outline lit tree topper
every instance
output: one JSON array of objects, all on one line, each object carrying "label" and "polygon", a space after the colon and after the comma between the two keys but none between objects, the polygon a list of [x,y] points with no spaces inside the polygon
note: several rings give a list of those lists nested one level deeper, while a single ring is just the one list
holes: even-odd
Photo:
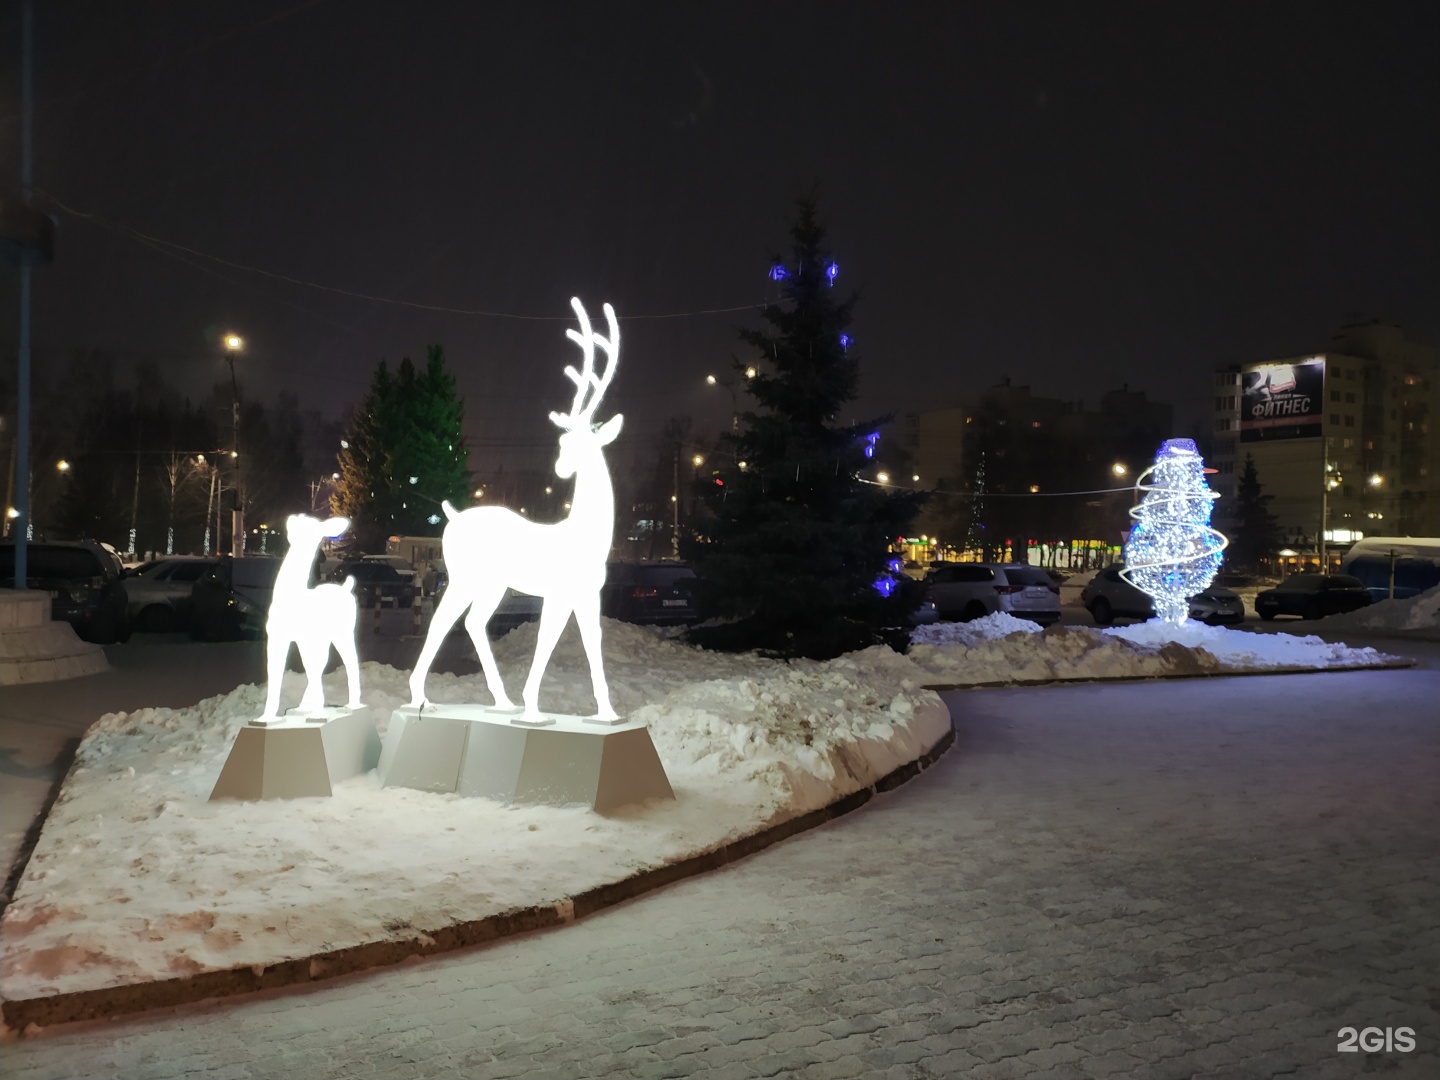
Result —
[{"label": "lit tree topper", "polygon": [[1192,439],[1169,439],[1162,445],[1154,464],[1137,477],[1136,489],[1145,492],[1143,500],[1129,511],[1136,522],[1125,545],[1126,579],[1153,598],[1158,616],[1178,626],[1187,619],[1189,598],[1207,589],[1220,565],[1227,538],[1209,525],[1214,502],[1219,496],[1209,488],[1204,476],[1203,461]]}]

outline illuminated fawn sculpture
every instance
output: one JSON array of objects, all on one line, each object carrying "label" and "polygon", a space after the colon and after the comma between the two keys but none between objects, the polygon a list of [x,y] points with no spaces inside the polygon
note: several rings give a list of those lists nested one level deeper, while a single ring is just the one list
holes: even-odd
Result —
[{"label": "illuminated fawn sculpture", "polygon": [[[376,766],[382,746],[373,719],[361,703],[356,638],[357,609],[353,577],[340,584],[308,585],[314,556],[321,538],[341,535],[350,523],[341,516],[324,521],[297,513],[286,520],[290,548],[277,573],[267,621],[267,690],[263,714],[240,728],[209,798],[246,800],[331,796],[334,784]],[[297,645],[308,681],[295,718],[280,718],[280,695],[291,644]],[[344,708],[325,708],[322,675],[332,644],[345,666],[348,683],[348,705]]]},{"label": "illuminated fawn sculpture", "polygon": [[324,584],[311,588],[308,581],[320,539],[341,535],[349,526],[348,518],[336,517],[323,521],[300,513],[289,517],[286,524],[290,548],[278,571],[267,621],[267,693],[263,719],[277,718],[282,681],[291,643],[297,645],[308,681],[299,708],[304,713],[324,708],[322,676],[332,643],[345,666],[348,682],[348,708],[361,707],[358,658],[355,637],[357,614],[353,577],[342,584]]},{"label": "illuminated fawn sculpture", "polygon": [[[600,599],[614,527],[614,492],[603,449],[618,436],[624,418],[618,413],[602,424],[593,423],[594,414],[614,375],[619,348],[619,331],[612,305],[604,304],[609,337],[595,333],[580,299],[571,302],[581,328],[566,333],[583,350],[583,370],[567,366],[564,372],[577,386],[569,414],[550,413],[550,420],[562,430],[554,472],[561,479],[576,478],[569,516],[556,524],[539,524],[502,507],[475,507],[457,513],[447,501],[442,507],[450,520],[443,533],[443,550],[450,581],[434,613],[424,645],[409,680],[412,707],[425,705],[425,680],[436,653],[451,629],[468,607],[465,625],[477,652],[497,709],[515,709],[505,690],[486,632],[486,625],[508,588],[543,598],[535,655],[522,694],[523,714],[513,722],[528,725],[550,724],[537,705],[540,683],[555,646],[572,613],[576,619],[590,669],[599,722],[619,720],[611,702],[601,654]],[[602,371],[595,372],[596,347],[606,355]]]}]

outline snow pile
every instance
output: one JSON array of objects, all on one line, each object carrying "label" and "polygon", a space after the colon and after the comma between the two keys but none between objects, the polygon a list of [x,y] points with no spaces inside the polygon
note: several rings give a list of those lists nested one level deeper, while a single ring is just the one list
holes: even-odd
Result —
[{"label": "snow pile", "polygon": [[940,684],[985,685],[1063,680],[1138,678],[1210,675],[1247,671],[1362,667],[1396,662],[1373,649],[1326,643],[1316,637],[1248,633],[1189,621],[1177,628],[1158,620],[1111,628],[1053,626],[1043,630],[1035,623],[1001,612],[967,623],[940,623],[915,629],[909,658]]},{"label": "snow pile", "polygon": [[[914,664],[886,648],[871,649],[822,664],[702,653],[636,627],[605,623],[606,668],[617,709],[647,723],[677,796],[600,815],[582,807],[530,806],[380,787],[374,772],[337,785],[333,798],[248,803],[207,801],[238,728],[261,712],[264,687],[246,686],[186,709],[150,709],[104,716],[88,733],[4,920],[3,994],[26,999],[239,967],[260,967],[362,943],[413,938],[416,933],[565,898],[708,850],[831,803],[923,754],[949,731],[949,713]],[[588,668],[573,624],[563,637],[542,687],[541,705],[550,711],[594,712]],[[361,673],[364,699],[383,732],[393,708],[408,700],[407,672],[365,663]],[[531,623],[496,643],[497,660],[508,685],[516,692],[528,671],[537,627]],[[431,676],[428,692],[435,702],[491,701],[480,676]],[[325,676],[328,699],[344,700],[344,672]],[[287,672],[284,701],[297,701],[304,676]]]},{"label": "snow pile", "polygon": [[1401,600],[1383,600],[1353,612],[1328,617],[1323,620],[1324,629],[1364,629],[1382,631],[1427,631],[1440,630],[1440,585],[1412,597]]}]

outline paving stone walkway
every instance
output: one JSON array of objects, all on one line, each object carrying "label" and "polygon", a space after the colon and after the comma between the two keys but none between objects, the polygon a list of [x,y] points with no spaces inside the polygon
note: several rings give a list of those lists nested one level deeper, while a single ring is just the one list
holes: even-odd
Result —
[{"label": "paving stone walkway", "polygon": [[[561,930],[309,989],[43,1033],[0,1047],[5,1078],[241,1078],[602,1077],[743,1080],[759,1077],[1189,1078],[1440,1076],[1440,647],[1419,645],[1418,670],[972,692],[954,696],[958,745],[921,778],[852,815],[721,872],[692,880]],[[1413,1028],[1414,1051],[1337,1053],[1340,1028]]]}]

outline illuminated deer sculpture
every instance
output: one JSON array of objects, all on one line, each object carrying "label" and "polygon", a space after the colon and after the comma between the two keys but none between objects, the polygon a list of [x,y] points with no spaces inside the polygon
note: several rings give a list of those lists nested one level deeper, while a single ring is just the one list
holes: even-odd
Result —
[{"label": "illuminated deer sculpture", "polygon": [[[550,420],[562,429],[554,472],[561,478],[575,477],[569,517],[555,524],[539,524],[502,507],[474,507],[458,513],[447,502],[442,506],[449,520],[443,535],[443,550],[450,581],[434,613],[424,646],[410,678],[411,705],[423,706],[426,675],[443,640],[467,608],[466,627],[477,652],[497,709],[515,709],[507,695],[485,630],[507,587],[543,598],[535,655],[523,691],[523,723],[546,723],[538,707],[539,685],[556,643],[573,612],[589,664],[599,721],[619,719],[610,701],[601,652],[600,599],[614,527],[614,493],[603,449],[618,436],[624,418],[617,414],[601,425],[593,423],[593,415],[614,375],[619,346],[619,331],[612,305],[604,304],[609,338],[596,334],[578,297],[571,301],[582,329],[566,332],[583,350],[583,371],[567,366],[564,372],[577,386],[569,414],[550,413]],[[602,372],[595,373],[596,346],[606,355]]]}]

